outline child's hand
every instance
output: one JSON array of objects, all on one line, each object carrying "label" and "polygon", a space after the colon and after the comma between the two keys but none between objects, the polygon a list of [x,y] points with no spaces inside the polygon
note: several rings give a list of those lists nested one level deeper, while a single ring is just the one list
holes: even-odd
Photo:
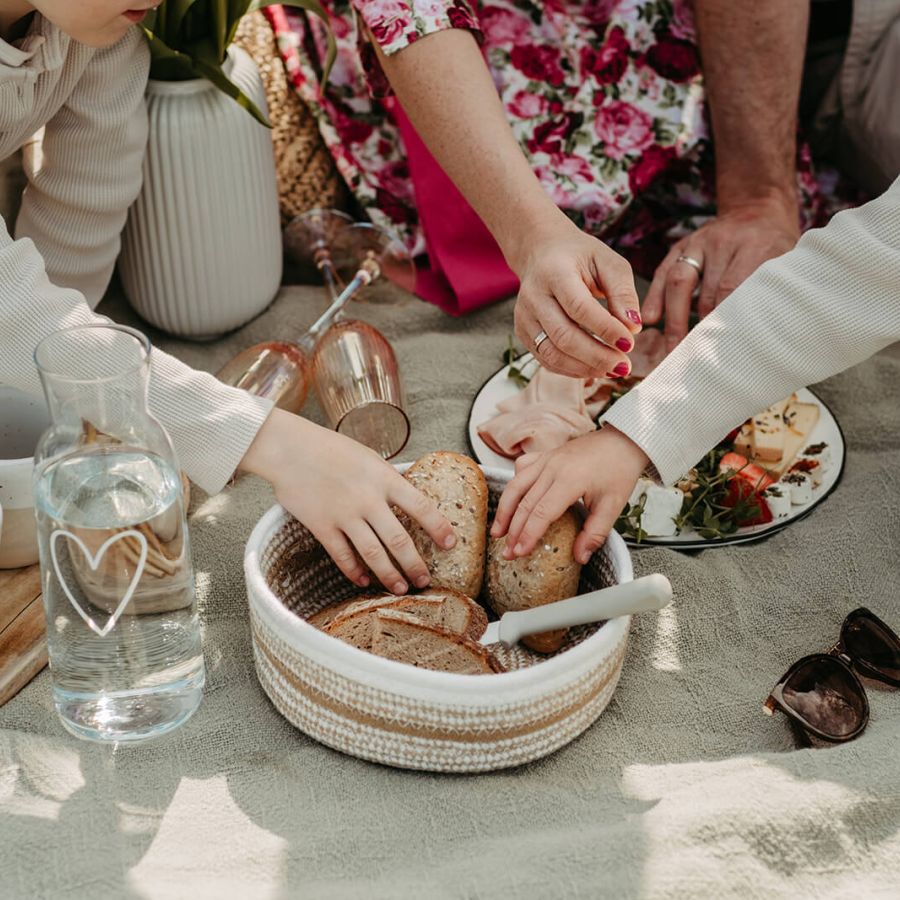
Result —
[{"label": "child's hand", "polygon": [[346,576],[362,588],[370,584],[366,566],[394,593],[405,594],[409,587],[392,560],[396,561],[416,587],[424,587],[431,581],[428,569],[390,507],[395,505],[417,520],[439,546],[450,549],[456,541],[452,528],[434,504],[370,449],[348,438],[279,409],[273,410],[245,455],[240,469],[262,476],[274,486],[276,499],[314,534]]},{"label": "child's hand", "polygon": [[602,430],[576,439],[553,451],[526,455],[517,462],[517,473],[507,486],[500,500],[491,533],[495,537],[507,536],[505,555],[509,558],[528,555],[544,534],[547,528],[581,497],[590,513],[573,547],[577,563],[586,563],[594,551],[603,544],[649,460],[639,446],[610,425],[605,425]]}]

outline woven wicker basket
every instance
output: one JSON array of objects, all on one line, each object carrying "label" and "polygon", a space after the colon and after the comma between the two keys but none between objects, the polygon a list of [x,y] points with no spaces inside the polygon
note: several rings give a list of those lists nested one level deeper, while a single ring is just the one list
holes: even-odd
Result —
[{"label": "woven wicker basket", "polygon": [[[495,675],[459,675],[424,670],[368,654],[329,636],[307,623],[306,618],[326,605],[357,593],[307,530],[277,505],[268,511],[253,530],[244,555],[257,675],[272,703],[294,726],[326,745],[361,758],[403,768],[448,772],[479,772],[514,766],[543,757],[571,741],[597,719],[612,697],[624,659],[631,617],[573,629],[561,650],[549,658],[519,647],[497,654],[509,671]],[[631,560],[623,541],[615,533],[582,571],[582,592],[632,579]],[[493,510],[508,476],[499,470],[486,469]]]}]

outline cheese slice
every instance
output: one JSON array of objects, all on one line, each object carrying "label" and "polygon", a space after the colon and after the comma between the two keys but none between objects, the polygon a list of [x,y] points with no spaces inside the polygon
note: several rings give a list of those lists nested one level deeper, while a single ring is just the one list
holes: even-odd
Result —
[{"label": "cheese slice", "polygon": [[754,449],[753,446],[753,420],[750,419],[741,427],[734,442],[734,450],[739,454],[749,459],[753,456]]},{"label": "cheese slice", "polygon": [[776,463],[769,462],[759,459],[755,461],[769,470],[776,478],[780,478],[791,466],[801,449],[807,446],[809,436],[819,419],[820,407],[816,404],[798,402],[794,399],[783,412],[784,430],[784,446],[781,459]]},{"label": "cheese slice", "polygon": [[785,427],[784,414],[790,403],[795,399],[795,395],[774,404],[752,418],[752,451],[750,455],[764,464],[780,462],[784,455],[786,434]]}]

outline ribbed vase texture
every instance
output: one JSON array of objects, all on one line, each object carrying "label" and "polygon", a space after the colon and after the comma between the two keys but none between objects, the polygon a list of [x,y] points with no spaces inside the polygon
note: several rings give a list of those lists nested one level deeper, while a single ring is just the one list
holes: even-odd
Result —
[{"label": "ribbed vase texture", "polygon": [[[281,279],[282,254],[275,169],[270,132],[234,101],[205,80],[182,82],[149,82],[147,95],[150,129],[142,191],[129,213],[119,265],[124,290],[133,307],[145,320],[171,334],[199,339],[213,338],[242,325],[261,312],[275,298]],[[226,74],[264,111],[266,107],[263,87],[253,60],[239,48],[230,48]]]}]

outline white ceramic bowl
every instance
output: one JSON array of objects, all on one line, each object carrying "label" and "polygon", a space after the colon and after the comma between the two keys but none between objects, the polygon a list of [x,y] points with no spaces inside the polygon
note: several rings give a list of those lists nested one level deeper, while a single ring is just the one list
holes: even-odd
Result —
[{"label": "white ceramic bowl", "polygon": [[[514,766],[543,757],[571,741],[595,721],[611,699],[621,671],[630,624],[630,616],[574,630],[560,652],[547,658],[518,647],[501,659],[513,670],[493,675],[461,675],[425,670],[377,657],[332,638],[308,623],[304,617],[331,603],[356,593],[307,530],[277,505],[263,516],[249,537],[244,560],[257,673],[263,688],[277,709],[297,728],[324,744],[357,757],[397,767],[446,772],[479,772]],[[582,572],[582,590],[633,580],[631,559],[624,543],[615,532]],[[500,470],[485,469],[493,507],[509,476]]]}]

